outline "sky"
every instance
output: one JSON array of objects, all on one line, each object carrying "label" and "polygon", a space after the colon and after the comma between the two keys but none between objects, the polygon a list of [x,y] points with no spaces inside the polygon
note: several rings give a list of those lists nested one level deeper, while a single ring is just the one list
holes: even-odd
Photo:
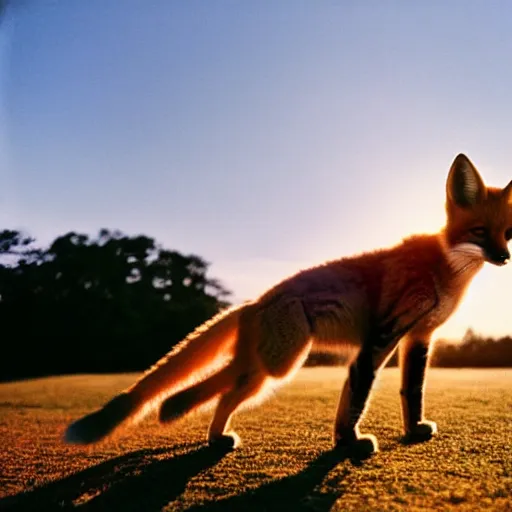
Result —
[{"label": "sky", "polygon": [[[503,187],[512,179],[512,65],[512,3],[459,0],[422,2],[363,0],[346,2],[289,0],[208,1],[166,2],[157,0],[17,1],[9,5],[0,26],[0,227],[23,230],[44,244],[71,230],[94,235],[101,228],[118,229],[128,235],[147,234],[167,248],[200,255],[211,264],[209,272],[233,292],[233,302],[252,299],[284,277],[322,261],[395,244],[412,233],[434,232],[444,225],[445,181],[452,159],[462,151],[475,163],[487,184]],[[443,337],[460,338],[468,327],[486,335],[512,334],[511,294],[512,266],[499,268],[486,265],[472,284],[459,310],[436,334]]]}]

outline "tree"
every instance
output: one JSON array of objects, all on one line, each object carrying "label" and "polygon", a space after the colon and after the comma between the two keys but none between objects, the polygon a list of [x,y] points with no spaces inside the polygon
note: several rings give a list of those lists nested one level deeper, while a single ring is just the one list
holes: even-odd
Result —
[{"label": "tree", "polygon": [[129,237],[120,232],[101,229],[96,237],[70,232],[55,239],[46,250],[34,247],[34,240],[16,231],[6,230],[0,233],[0,321],[11,355],[0,362],[0,379],[74,372],[142,370],[155,361],[192,330],[228,304],[226,299],[230,293],[216,280],[208,276],[208,263],[197,255],[186,255],[160,247],[153,239],[143,235]]},{"label": "tree", "polygon": [[509,335],[496,339],[488,337],[484,337],[476,333],[472,329],[468,329],[462,339],[460,343],[453,343],[442,341],[438,342],[434,351],[433,364],[440,367],[512,367],[512,339]]}]

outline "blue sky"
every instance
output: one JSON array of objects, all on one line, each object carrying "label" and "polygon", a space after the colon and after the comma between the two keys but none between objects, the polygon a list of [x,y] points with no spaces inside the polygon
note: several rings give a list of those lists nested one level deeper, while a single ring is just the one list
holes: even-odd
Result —
[{"label": "blue sky", "polygon": [[[175,2],[131,0],[22,1],[13,4],[1,26],[0,220],[3,227],[24,229],[44,243],[70,230],[92,233],[103,227],[150,235],[169,248],[200,255],[211,262],[211,273],[233,291],[235,301],[252,298],[289,273],[324,260],[392,244],[413,232],[435,231],[444,223],[445,176],[456,153],[465,152],[477,165],[488,184],[503,186],[511,180],[512,76],[512,3],[504,1],[407,2],[403,1],[199,1]],[[470,326],[487,335],[512,334],[509,291],[512,286],[512,268],[485,267],[475,280],[458,312],[438,334],[459,337]]]}]

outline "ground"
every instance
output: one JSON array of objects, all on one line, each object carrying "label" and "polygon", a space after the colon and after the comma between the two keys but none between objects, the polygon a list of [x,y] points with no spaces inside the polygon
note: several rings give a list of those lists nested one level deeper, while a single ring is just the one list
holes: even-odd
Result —
[{"label": "ground", "polygon": [[136,375],[54,377],[0,385],[0,510],[120,510],[156,511],[207,510],[264,511],[271,510],[351,511],[512,510],[512,371],[504,369],[480,370],[429,369],[427,385],[426,417],[438,422],[439,436],[424,444],[408,445],[401,442],[401,421],[398,396],[399,376],[397,369],[386,369],[381,373],[361,430],[375,434],[380,442],[380,452],[363,462],[343,458],[330,450],[332,425],[338,394],[347,371],[343,368],[306,368],[293,381],[259,407],[241,412],[234,421],[243,443],[239,450],[226,454],[207,448],[204,441],[210,414],[197,415],[172,426],[160,427],[152,416],[138,426],[124,430],[115,438],[89,448],[63,445],[60,438],[68,422],[97,407],[133,381]]}]

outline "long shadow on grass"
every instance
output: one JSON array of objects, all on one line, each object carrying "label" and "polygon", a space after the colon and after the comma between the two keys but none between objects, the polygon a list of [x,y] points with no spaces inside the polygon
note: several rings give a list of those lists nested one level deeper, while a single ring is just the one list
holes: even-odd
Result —
[{"label": "long shadow on grass", "polygon": [[[117,457],[36,489],[0,500],[0,511],[35,511],[70,510],[86,512],[115,511],[141,511],[148,512],[159,511],[182,494],[189,480],[204,470],[212,467],[222,459],[227,452],[197,444],[172,448],[177,451],[185,449],[185,453],[169,457],[169,449],[153,449],[141,450]],[[346,459],[338,450],[323,453],[297,474],[267,483],[253,490],[231,497],[214,500],[192,507],[189,511],[224,511],[228,510],[259,511],[328,511],[342,494],[339,484],[350,471],[350,466],[344,464],[342,473],[336,473],[335,482],[326,481],[326,477],[332,469]],[[352,459],[352,465],[359,465],[359,460]],[[317,489],[322,483],[329,490]]]},{"label": "long shadow on grass", "polygon": [[158,511],[182,494],[189,480],[202,471],[213,466],[222,459],[226,452],[208,447],[190,444],[182,447],[193,451],[167,458],[158,458],[163,455],[169,455],[169,449],[150,449],[137,451],[112,459],[36,489],[0,500],[0,511],[47,511],[58,510],[101,511],[134,510],[147,512]]},{"label": "long shadow on grass", "polygon": [[[339,485],[351,471],[350,465],[343,465],[343,471],[330,479],[325,478],[331,470],[348,458],[338,451],[334,450],[323,453],[297,474],[272,481],[257,488],[232,497],[208,502],[188,508],[186,512],[213,512],[236,511],[281,512],[285,510],[296,512],[322,512],[331,510],[336,500],[342,496],[343,492]],[[362,465],[362,460],[355,458],[350,458],[353,467]],[[317,488],[323,483],[323,489]]]}]

